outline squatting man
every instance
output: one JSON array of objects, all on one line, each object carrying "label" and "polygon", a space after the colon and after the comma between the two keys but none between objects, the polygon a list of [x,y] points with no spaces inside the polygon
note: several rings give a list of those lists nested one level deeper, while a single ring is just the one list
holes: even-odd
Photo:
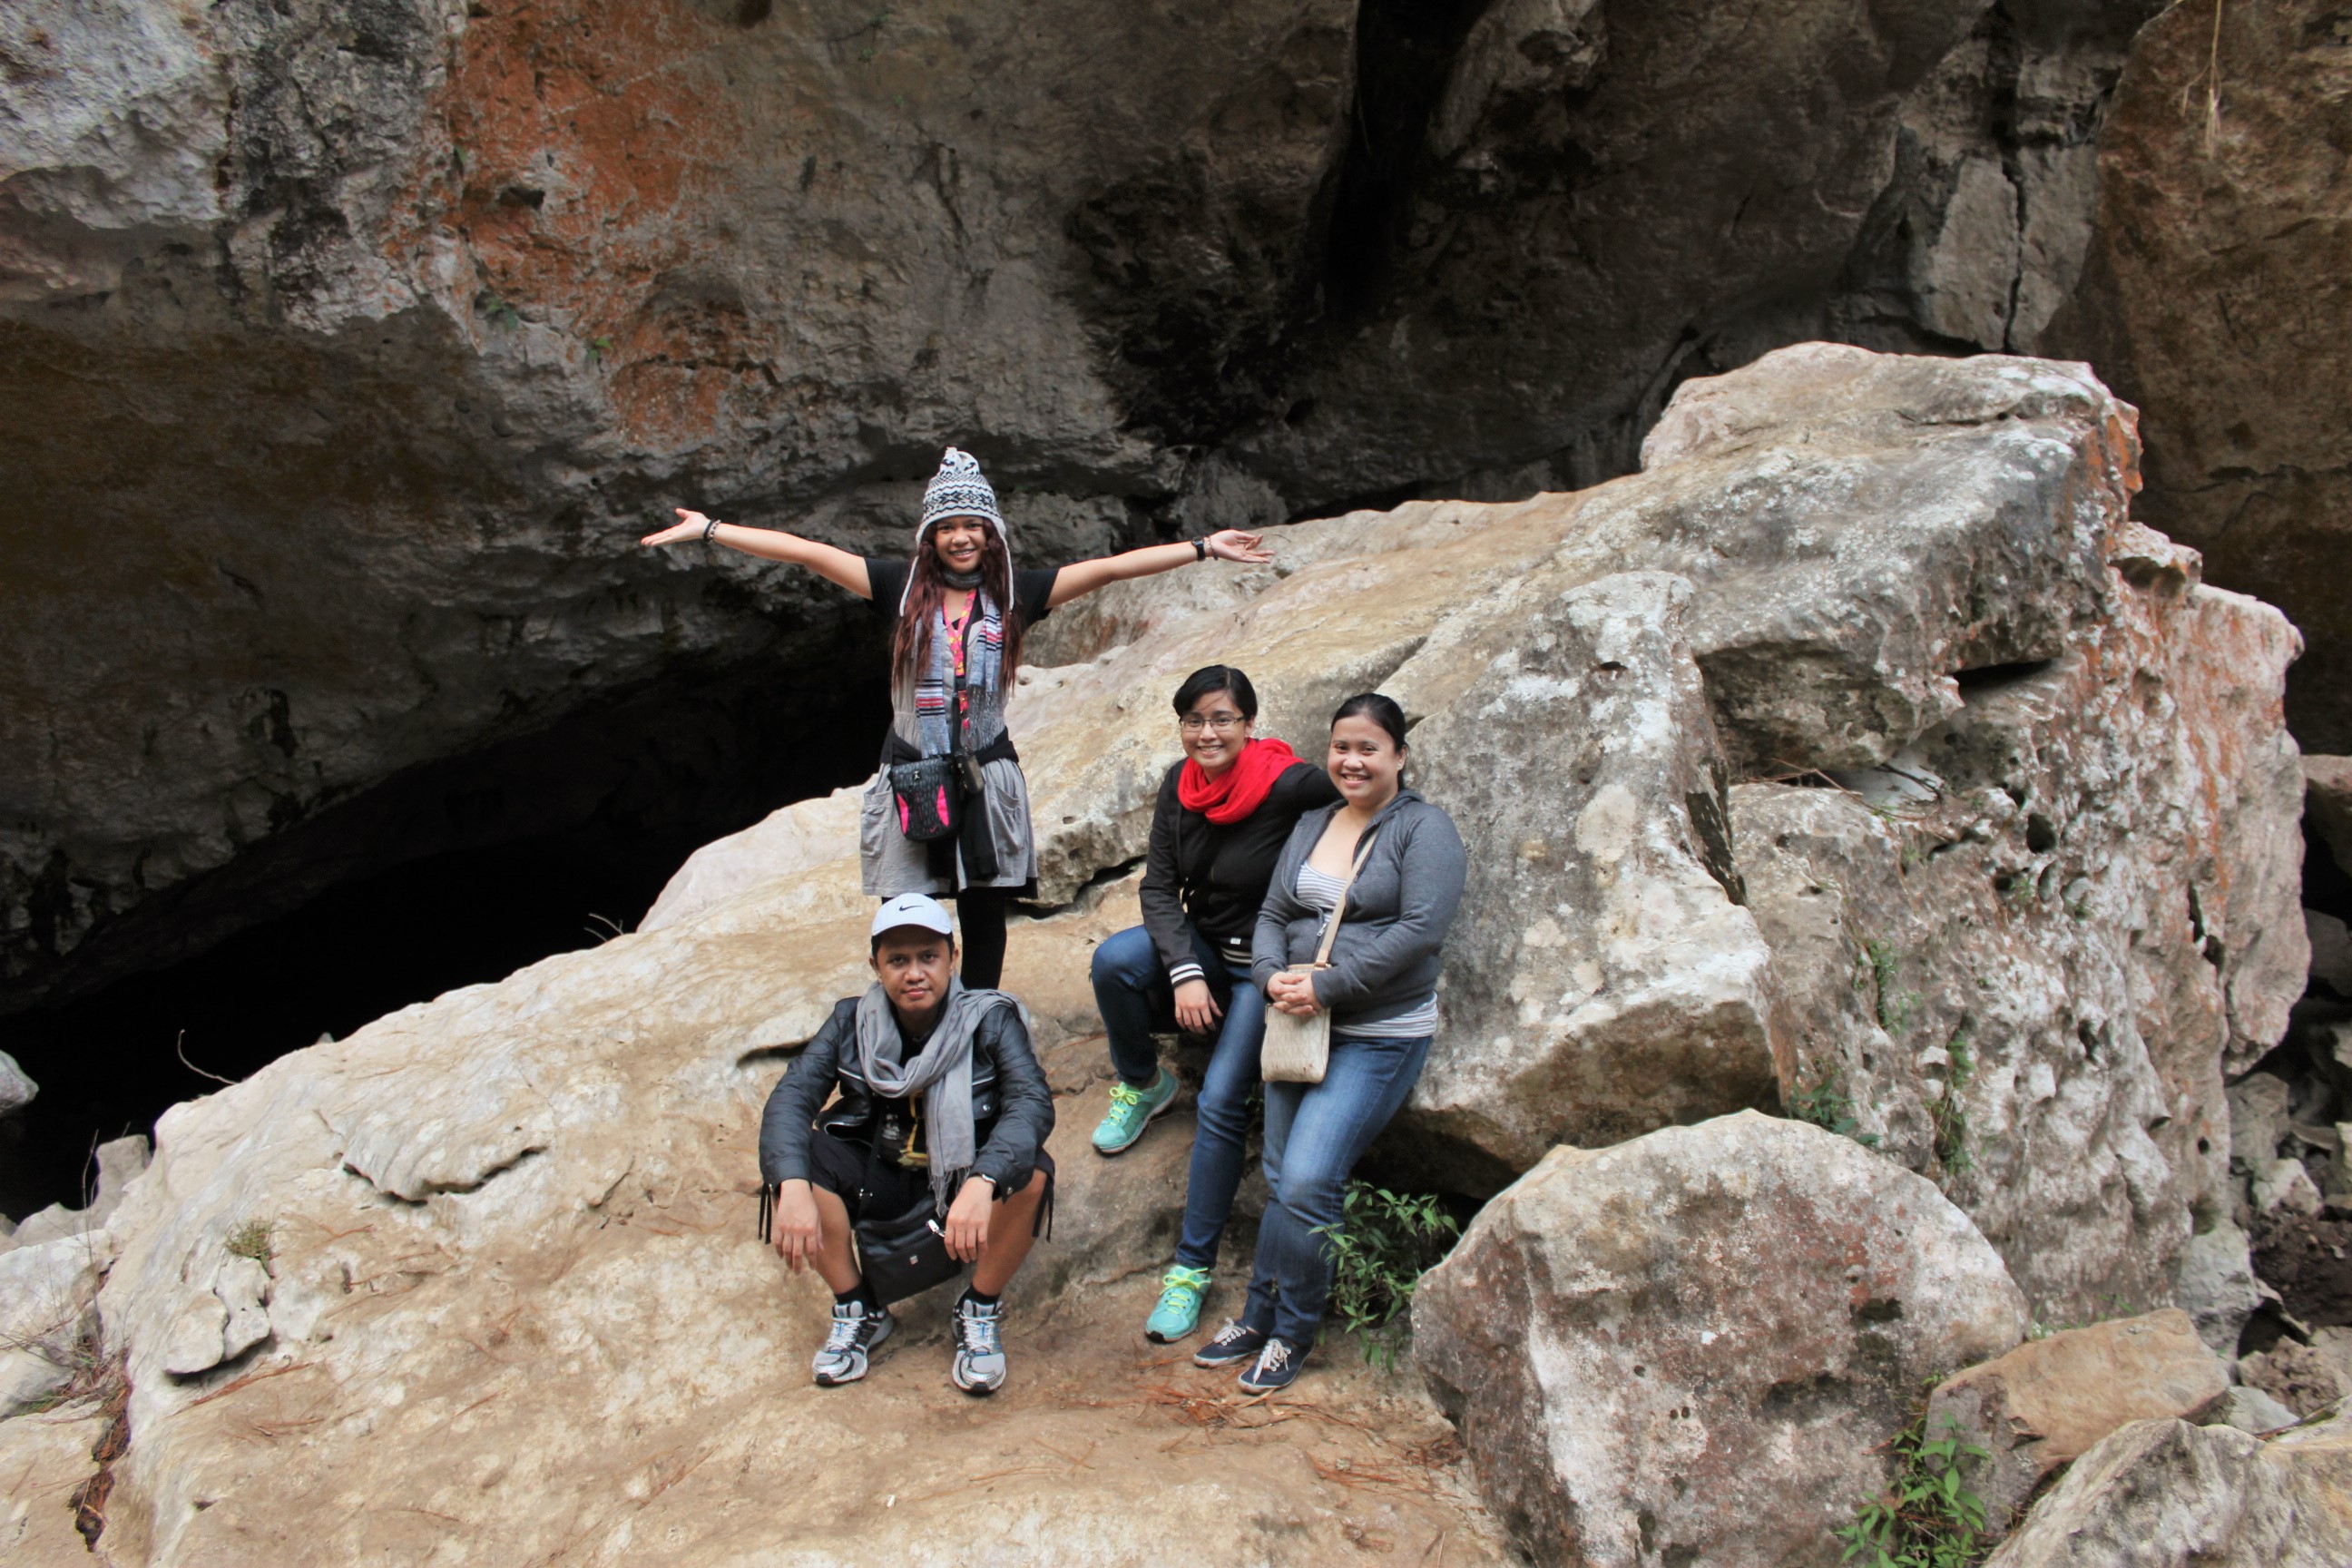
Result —
[{"label": "squatting man", "polygon": [[793,1270],[812,1267],[835,1294],[830,1333],[813,1361],[814,1382],[831,1387],[864,1377],[872,1353],[897,1325],[861,1271],[852,1233],[862,1224],[945,1211],[938,1228],[949,1257],[973,1268],[969,1285],[954,1306],[950,1380],[968,1394],[992,1394],[1006,1378],[999,1297],[1022,1264],[1050,1206],[1055,1165],[1042,1146],[1055,1122],[1053,1102],[1018,1002],[1002,990],[965,988],[954,976],[955,945],[950,913],[931,897],[913,893],[888,900],[873,918],[869,959],[877,981],[863,995],[843,998],[769,1097],[759,1144],[763,1181],[777,1191],[768,1238]]}]

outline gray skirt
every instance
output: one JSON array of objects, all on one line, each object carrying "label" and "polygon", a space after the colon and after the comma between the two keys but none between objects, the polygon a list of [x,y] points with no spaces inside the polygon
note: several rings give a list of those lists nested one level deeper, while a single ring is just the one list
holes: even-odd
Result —
[{"label": "gray skirt", "polygon": [[[883,900],[912,892],[944,897],[971,883],[963,880],[960,852],[956,884],[932,875],[929,845],[908,841],[899,828],[886,771],[877,773],[865,791],[861,805],[860,840],[863,892]],[[982,763],[985,804],[999,860],[999,875],[981,886],[1013,889],[1028,886],[1036,875],[1036,856],[1025,780],[1016,761],[1000,760]]]}]

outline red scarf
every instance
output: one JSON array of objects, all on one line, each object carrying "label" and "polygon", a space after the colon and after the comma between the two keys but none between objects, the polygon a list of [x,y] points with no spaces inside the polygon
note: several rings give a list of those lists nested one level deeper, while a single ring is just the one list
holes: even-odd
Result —
[{"label": "red scarf", "polygon": [[1278,776],[1299,760],[1285,742],[1278,739],[1260,739],[1248,742],[1231,766],[1213,779],[1194,761],[1187,758],[1179,778],[1179,803],[1187,810],[1202,813],[1213,824],[1228,825],[1247,817],[1264,803]]}]

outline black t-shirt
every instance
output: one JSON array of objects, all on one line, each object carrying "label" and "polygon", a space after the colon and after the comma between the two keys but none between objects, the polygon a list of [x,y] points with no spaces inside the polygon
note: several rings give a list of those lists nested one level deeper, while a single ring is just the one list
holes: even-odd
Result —
[{"label": "black t-shirt", "polygon": [[[1059,568],[1016,569],[1013,574],[1014,611],[1024,626],[1033,626],[1048,616],[1050,597],[1058,576]],[[911,568],[909,561],[866,557],[872,595],[871,602],[874,611],[894,624],[898,618],[901,597]]]}]

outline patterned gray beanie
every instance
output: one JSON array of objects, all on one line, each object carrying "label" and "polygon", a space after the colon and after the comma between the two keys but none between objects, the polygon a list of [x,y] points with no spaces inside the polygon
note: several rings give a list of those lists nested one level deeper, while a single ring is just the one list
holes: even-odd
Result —
[{"label": "patterned gray beanie", "polygon": [[[1006,525],[997,505],[995,492],[982,474],[977,458],[952,447],[946,449],[940,468],[929,483],[914,544],[918,556],[931,528],[946,517],[979,516],[990,522],[1005,551],[1008,573],[1011,569],[1012,552]],[[915,574],[910,568],[902,589],[899,609],[902,616],[911,594]]]},{"label": "patterned gray beanie", "polygon": [[918,546],[931,525],[950,516],[981,516],[992,523],[1002,539],[1006,526],[998,507],[995,492],[983,476],[977,459],[952,447],[945,450],[940,467],[927,486],[918,534]]}]

